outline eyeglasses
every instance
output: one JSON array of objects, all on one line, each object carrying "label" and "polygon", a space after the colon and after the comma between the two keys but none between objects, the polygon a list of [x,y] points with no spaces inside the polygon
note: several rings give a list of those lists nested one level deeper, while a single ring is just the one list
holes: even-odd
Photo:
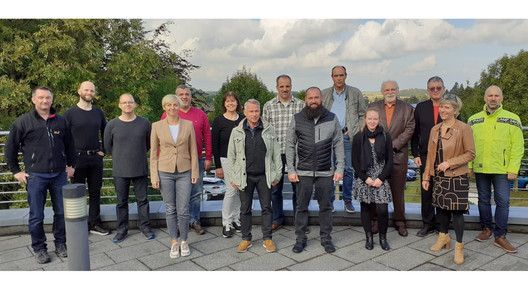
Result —
[{"label": "eyeglasses", "polygon": [[445,87],[432,87],[427,89],[432,92],[436,90],[436,91],[440,91]]},{"label": "eyeglasses", "polygon": [[121,102],[118,104],[127,105],[131,105],[135,103],[136,102],[130,101],[126,101],[128,102]]}]

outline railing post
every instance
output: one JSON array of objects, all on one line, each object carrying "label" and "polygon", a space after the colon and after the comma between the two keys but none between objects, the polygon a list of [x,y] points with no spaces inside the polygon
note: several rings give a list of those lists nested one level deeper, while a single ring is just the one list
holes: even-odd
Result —
[{"label": "railing post", "polygon": [[85,271],[90,271],[90,265],[87,220],[86,193],[86,186],[83,184],[69,184],[62,187],[63,195],[65,224],[68,249],[68,270]]}]

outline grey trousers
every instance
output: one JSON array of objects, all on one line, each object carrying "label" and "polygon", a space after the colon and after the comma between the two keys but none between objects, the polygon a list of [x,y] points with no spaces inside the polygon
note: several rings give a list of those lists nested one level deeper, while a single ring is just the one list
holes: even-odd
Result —
[{"label": "grey trousers", "polygon": [[332,232],[332,199],[333,177],[313,177],[299,176],[299,181],[297,184],[297,202],[295,222],[295,229],[296,241],[306,243],[307,237],[305,233],[308,223],[309,216],[308,207],[315,187],[315,200],[317,200],[319,204],[320,237],[322,242],[331,241],[330,233]]},{"label": "grey trousers", "polygon": [[178,239],[177,233],[179,228],[180,234],[180,238],[182,241],[186,241],[188,237],[189,223],[189,209],[191,186],[191,174],[190,170],[182,173],[169,173],[158,171],[160,179],[160,191],[166,206],[166,218],[167,226],[171,239]]}]

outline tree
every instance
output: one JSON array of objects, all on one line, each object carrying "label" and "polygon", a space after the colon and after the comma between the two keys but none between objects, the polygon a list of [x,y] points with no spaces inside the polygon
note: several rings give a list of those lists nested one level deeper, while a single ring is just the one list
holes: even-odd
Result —
[{"label": "tree", "polygon": [[210,121],[223,113],[222,105],[223,97],[228,91],[234,91],[243,105],[247,100],[252,98],[258,100],[261,104],[261,109],[265,102],[273,98],[275,94],[269,91],[262,81],[258,78],[256,74],[253,74],[243,66],[241,70],[239,70],[229,79],[223,84],[218,93],[214,98],[214,112],[208,114]]},{"label": "tree", "polygon": [[94,81],[97,90],[95,101],[103,110],[109,119],[119,114],[116,102],[122,93],[131,93],[138,103],[137,113],[152,120],[159,119],[160,114],[155,114],[161,104],[161,91],[165,94],[174,93],[176,86],[188,80],[190,72],[198,67],[185,60],[191,52],[184,50],[180,56],[169,50],[169,46],[159,37],[168,32],[166,23],[152,31],[145,31],[142,20],[106,19],[53,19],[49,20],[0,20],[0,104],[0,128],[7,131],[15,117],[31,109],[31,89],[39,85],[49,86],[54,91],[54,106],[59,112],[63,112],[78,101],[78,96],[76,91],[80,83],[85,80]]}]

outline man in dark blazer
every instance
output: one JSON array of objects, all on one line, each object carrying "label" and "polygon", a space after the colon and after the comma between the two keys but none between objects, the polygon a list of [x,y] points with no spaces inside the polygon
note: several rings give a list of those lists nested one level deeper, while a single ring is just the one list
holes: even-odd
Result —
[{"label": "man in dark blazer", "polygon": [[394,161],[391,176],[390,183],[393,200],[394,211],[393,215],[394,225],[400,236],[407,236],[405,212],[405,205],[404,194],[408,161],[408,144],[414,132],[415,124],[413,107],[409,104],[398,99],[399,88],[397,82],[388,80],[382,83],[381,90],[384,100],[382,100],[369,104],[369,108],[373,108],[378,110],[380,115],[380,121],[379,125],[382,126],[384,130],[390,134],[392,140],[394,155]]},{"label": "man in dark blazer", "polygon": [[[427,158],[427,151],[431,128],[442,121],[438,112],[439,106],[439,101],[444,96],[445,88],[442,78],[435,76],[429,79],[427,83],[427,89],[430,99],[417,104],[414,114],[415,118],[415,130],[411,140],[411,144],[412,154],[414,157],[413,161],[420,167],[420,172],[421,178],[424,171]],[[432,190],[435,186],[431,185],[427,191],[421,188],[421,211],[423,224],[423,228],[417,233],[417,236],[423,237],[434,232],[438,229],[435,222],[435,210],[432,204]]]}]

